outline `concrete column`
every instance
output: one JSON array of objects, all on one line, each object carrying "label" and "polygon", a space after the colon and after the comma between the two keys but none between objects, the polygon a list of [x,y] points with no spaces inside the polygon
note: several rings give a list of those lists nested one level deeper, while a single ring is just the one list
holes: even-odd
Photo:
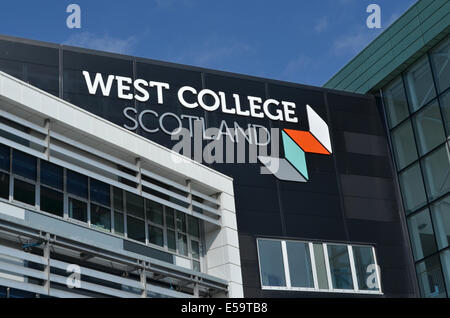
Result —
[{"label": "concrete column", "polygon": [[239,298],[243,297],[242,275],[241,270],[240,256],[235,207],[234,200],[234,196],[226,193],[222,193],[219,198],[220,204],[222,226],[220,227],[209,224],[205,226],[205,240],[206,244],[207,272],[209,274],[228,281],[228,295],[221,295],[235,298]]}]

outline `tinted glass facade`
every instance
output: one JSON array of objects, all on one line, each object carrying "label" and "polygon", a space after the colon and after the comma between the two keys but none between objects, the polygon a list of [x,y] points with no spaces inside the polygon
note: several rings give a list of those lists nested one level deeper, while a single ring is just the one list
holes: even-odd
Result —
[{"label": "tinted glass facade", "polygon": [[450,130],[449,121],[450,97],[450,38],[447,37],[414,63],[397,78],[383,89],[384,103],[402,196],[402,200],[407,219],[408,228],[422,297],[448,297],[450,289],[448,282],[449,271],[448,254],[450,231],[450,146],[449,142]]},{"label": "tinted glass facade", "polygon": [[[415,296],[414,266],[409,256],[409,239],[404,227],[403,213],[394,180],[395,175],[383,121],[383,113],[377,106],[373,97],[346,93],[142,59],[32,42],[24,44],[4,39],[0,43],[0,52],[4,65],[17,65],[13,67],[0,66],[0,70],[24,80],[118,125],[169,148],[176,144],[169,133],[181,125],[187,129],[196,120],[206,128],[221,127],[225,123],[230,127],[260,127],[310,131],[306,104],[328,125],[333,153],[329,156],[306,153],[308,182],[291,182],[280,180],[272,174],[260,174],[262,165],[258,162],[237,163],[237,154],[226,154],[234,157],[236,163],[202,162],[212,168],[233,178],[244,293],[246,297],[296,297],[350,295],[367,295],[370,289],[364,276],[368,267],[376,262],[380,269],[380,286],[376,296]],[[61,170],[51,165],[40,170],[40,181],[36,181],[38,164],[32,159],[14,152],[12,156],[13,170],[1,168],[0,181],[13,178],[15,200],[34,206],[38,192],[48,202],[47,213],[57,213],[61,195],[68,198],[64,213],[74,220],[89,223],[98,230],[112,232],[190,258],[195,269],[201,270],[200,256],[202,252],[200,227],[192,220],[166,207],[162,209],[140,198],[125,194],[113,187],[73,171],[66,170],[65,189],[61,189]],[[295,103],[298,123],[203,110],[199,107],[189,109],[180,104],[176,91],[185,85],[199,91],[206,89],[224,94],[230,107],[233,103],[233,94]],[[105,96],[98,91],[94,94],[89,93],[83,71],[88,71],[92,80],[97,72],[106,80],[108,75],[170,83],[171,89],[164,94],[164,100],[160,104],[156,85],[148,88],[150,97],[145,103],[135,99],[125,100],[117,96],[117,81],[112,82],[110,96]],[[422,148],[414,153],[415,140],[405,147],[405,153],[396,155],[403,161],[406,180],[422,177],[416,162],[422,151],[433,149],[423,161],[440,161],[442,155],[435,139],[424,139]],[[417,106],[426,111],[425,115],[410,119],[411,123],[398,133],[401,138],[414,135],[419,123],[423,131],[430,128],[423,119],[437,114],[433,103],[439,94],[429,94],[425,88],[415,95],[417,105],[424,103],[431,106]],[[45,66],[45,80],[28,75],[24,70],[36,65]],[[427,80],[420,75],[424,65],[420,64],[411,76],[411,85],[418,87]],[[414,195],[411,210],[425,207],[420,197]],[[399,112],[393,120],[401,126],[409,114]],[[296,290],[266,289],[262,286],[285,286],[288,282]],[[241,111],[248,111],[251,107],[249,99],[241,98]],[[439,199],[443,196],[433,188],[428,189],[424,180],[423,193],[433,192]],[[397,86],[396,99],[411,95]],[[267,242],[268,248],[258,254],[258,242]],[[259,264],[268,260],[270,270],[266,271]],[[289,154],[282,146],[279,154],[282,159]],[[247,144],[246,159],[251,150]],[[196,102],[188,96],[186,102]],[[430,169],[429,178],[436,173]],[[280,257],[271,259],[275,252]],[[286,251],[281,250],[283,240]],[[139,93],[132,87],[132,93]]]}]

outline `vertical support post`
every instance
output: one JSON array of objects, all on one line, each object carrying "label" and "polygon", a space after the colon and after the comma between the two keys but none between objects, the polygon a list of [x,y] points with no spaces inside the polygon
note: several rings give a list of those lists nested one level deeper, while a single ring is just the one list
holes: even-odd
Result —
[{"label": "vertical support post", "polygon": [[198,298],[200,297],[199,286],[198,281],[197,283],[198,279],[197,277],[196,279],[196,283],[195,281],[193,291],[194,297]]},{"label": "vertical support post", "polygon": [[143,262],[142,267],[142,269],[140,269],[140,281],[142,285],[142,289],[141,298],[147,298],[147,281],[146,277],[145,262]]},{"label": "vertical support post", "polygon": [[44,128],[46,131],[45,143],[46,143],[45,155],[48,161],[50,158],[50,119],[46,119],[44,123]]},{"label": "vertical support post", "polygon": [[136,165],[138,172],[137,179],[138,177],[138,190],[140,195],[142,195],[142,172],[141,167],[142,169],[142,163],[141,158],[137,158],[136,161]]},{"label": "vertical support post", "polygon": [[49,295],[50,295],[50,244],[48,240],[44,245],[44,251],[43,256],[46,264],[44,270],[45,279],[44,288],[46,290],[46,294]]},{"label": "vertical support post", "polygon": [[357,278],[355,261],[353,253],[353,248],[350,244],[346,247],[348,248],[348,252],[350,263],[352,278],[353,283],[354,287],[354,289],[357,293],[359,290],[358,280]]},{"label": "vertical support post", "polygon": [[189,180],[186,180],[186,185],[188,189],[188,198],[187,196],[189,203],[189,208],[188,206],[189,211],[193,212],[192,197],[192,187],[191,180],[187,179]]}]

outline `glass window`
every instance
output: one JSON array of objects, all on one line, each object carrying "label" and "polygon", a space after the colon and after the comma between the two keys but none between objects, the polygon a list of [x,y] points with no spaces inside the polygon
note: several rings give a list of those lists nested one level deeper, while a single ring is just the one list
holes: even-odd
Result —
[{"label": "glass window", "polygon": [[450,251],[448,248],[447,250],[443,252],[440,254],[443,271],[445,280],[446,288],[449,298],[450,296]]},{"label": "glass window", "polygon": [[16,179],[14,181],[14,200],[15,200],[34,206],[35,204],[35,186],[36,185]]},{"label": "glass window", "polygon": [[397,165],[398,170],[402,169],[413,162],[418,159],[418,156],[412,128],[411,121],[409,120],[400,126],[394,129],[391,134],[392,138],[393,146],[394,153]]},{"label": "glass window", "polygon": [[127,236],[132,239],[143,242],[144,243],[146,242],[145,227],[145,222],[136,218],[128,216],[127,217]]},{"label": "glass window", "polygon": [[181,231],[182,232],[186,232],[186,216],[183,212],[177,211],[176,212],[176,218],[177,230]]},{"label": "glass window", "polygon": [[114,217],[114,229],[116,234],[124,235],[124,215],[123,213],[115,212]]},{"label": "glass window", "polygon": [[[280,240],[258,239],[258,249],[262,287],[282,287],[278,289],[299,289],[310,290],[342,292],[342,293],[356,291],[379,292],[381,288],[378,279],[378,268],[374,253],[374,248],[370,246],[352,246],[344,244],[327,244]],[[313,251],[309,250],[312,245]],[[350,255],[354,256],[350,260]],[[315,279],[317,277],[317,285]],[[358,286],[354,285],[358,282]]]},{"label": "glass window", "polygon": [[90,179],[90,200],[97,203],[107,206],[110,206],[111,202],[110,201],[110,186],[107,184],[100,181],[94,179]]},{"label": "glass window", "polygon": [[346,245],[333,245],[329,244],[331,245],[327,245],[328,256],[332,281],[332,285],[334,289],[354,289],[353,285],[348,248]]},{"label": "glass window", "polygon": [[412,107],[412,111],[415,111],[427,103],[436,96],[433,78],[431,73],[431,69],[429,63],[428,56],[425,56],[416,63],[410,69],[406,74],[406,78],[407,90],[410,102]]},{"label": "glass window", "polygon": [[97,228],[104,230],[110,231],[111,229],[111,214],[109,209],[93,204],[91,204],[91,224]]},{"label": "glass window", "polygon": [[113,188],[114,204],[114,209],[117,210],[122,211],[124,210],[123,199],[123,190],[115,187]]},{"label": "glass window", "polygon": [[431,58],[433,63],[435,74],[437,84],[439,92],[441,92],[450,87],[450,39],[449,37],[445,40],[434,49],[431,52]]},{"label": "glass window", "polygon": [[40,208],[41,210],[58,216],[63,217],[64,213],[63,193],[46,187],[41,186],[40,193]]},{"label": "glass window", "polygon": [[422,297],[427,298],[442,298],[446,297],[446,293],[440,264],[439,260],[439,256],[436,255],[427,259],[416,265],[416,270],[417,274]]},{"label": "glass window", "polygon": [[263,286],[275,286],[286,287],[286,282],[284,268],[284,264],[283,260],[281,242],[273,240],[267,240],[259,239],[258,242],[258,246],[260,266],[260,271],[262,283]]},{"label": "glass window", "polygon": [[87,203],[71,198],[69,198],[68,203],[68,210],[69,216],[70,218],[84,222],[87,222]]},{"label": "glass window", "polygon": [[446,193],[450,190],[450,156],[449,152],[450,150],[450,146],[444,146],[435,151],[426,157],[423,161],[423,169],[425,180],[426,188],[430,201]]},{"label": "glass window", "polygon": [[193,270],[198,272],[202,271],[201,270],[200,262],[196,261],[193,261]]},{"label": "glass window", "polygon": [[41,184],[49,186],[56,189],[63,190],[63,168],[46,161],[42,160],[41,159],[41,163],[40,170],[41,178],[40,180]]},{"label": "glass window", "polygon": [[441,96],[440,100],[441,108],[443,113],[445,125],[447,132],[447,136],[450,136],[450,91],[445,94]]},{"label": "glass window", "polygon": [[172,208],[166,207],[166,226],[169,228],[174,229],[175,227],[175,223],[174,210]]},{"label": "glass window", "polygon": [[180,233],[179,232],[177,236],[178,248],[178,253],[185,256],[188,256],[188,250],[187,239],[186,235]]},{"label": "glass window", "polygon": [[433,253],[437,250],[436,245],[433,228],[428,208],[427,208],[408,218],[408,227],[412,246],[415,259],[418,260],[423,258]]},{"label": "glass window", "polygon": [[5,170],[3,171],[9,172],[10,170],[10,148],[3,145],[0,145],[0,169]]},{"label": "glass window", "polygon": [[163,225],[163,207],[161,204],[154,202],[150,200],[146,200],[147,217],[150,222],[158,224]]},{"label": "glass window", "polygon": [[161,228],[149,225],[149,243],[157,245],[162,247],[163,245],[164,247],[164,240],[163,231]]},{"label": "glass window", "polygon": [[79,197],[86,199],[88,198],[88,178],[85,176],[75,172],[68,170],[67,171],[67,182],[66,180],[68,194],[69,193]]},{"label": "glass window", "polygon": [[393,127],[406,118],[409,114],[407,100],[404,88],[402,77],[399,77],[383,90],[385,101],[387,116],[389,121],[390,127]]},{"label": "glass window", "polygon": [[450,196],[447,197],[437,202],[431,206],[431,210],[434,227],[436,234],[436,238],[439,249],[443,249],[449,246],[450,238]]},{"label": "glass window", "polygon": [[318,281],[319,289],[329,289],[327,273],[326,265],[326,261],[324,255],[323,246],[322,244],[314,243],[313,245],[315,262]]},{"label": "glass window", "polygon": [[312,272],[310,253],[308,244],[300,242],[286,241],[286,247],[287,251],[289,268],[291,284],[292,287],[305,287],[314,288],[314,282]]},{"label": "glass window", "polygon": [[167,230],[167,239],[168,249],[175,251],[176,251],[176,239],[175,232],[170,230]]},{"label": "glass window", "polygon": [[422,156],[427,153],[442,143],[446,140],[443,123],[438,103],[434,101],[432,104],[422,109],[419,113],[414,116],[414,125],[416,133],[419,151]]},{"label": "glass window", "polygon": [[126,192],[126,202],[127,214],[135,216],[143,219],[144,217],[144,199],[141,197],[137,195],[133,194],[129,192]]},{"label": "glass window", "polygon": [[35,181],[37,173],[37,161],[35,157],[29,155],[19,151],[15,150],[13,152],[13,173],[15,174]]},{"label": "glass window", "polygon": [[200,224],[198,219],[194,217],[190,216],[188,216],[188,228],[189,234],[196,237],[200,237]]},{"label": "glass window", "polygon": [[400,185],[403,199],[404,207],[407,214],[412,212],[426,203],[426,196],[423,181],[419,164],[415,164],[415,165],[402,172],[399,176]]},{"label": "glass window", "polygon": [[372,247],[353,246],[353,255],[355,263],[355,268],[357,277],[358,285],[359,290],[364,290],[379,291],[379,286],[377,276],[377,270]]},{"label": "glass window", "polygon": [[9,175],[5,173],[0,172],[0,197],[7,200],[9,199],[9,181],[10,183]]},{"label": "glass window", "polygon": [[192,257],[197,260],[200,259],[200,246],[199,242],[192,240],[191,241],[191,245]]}]

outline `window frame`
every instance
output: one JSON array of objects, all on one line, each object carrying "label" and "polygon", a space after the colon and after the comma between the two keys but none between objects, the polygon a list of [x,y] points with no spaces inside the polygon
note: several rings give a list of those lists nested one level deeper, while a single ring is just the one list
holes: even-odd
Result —
[{"label": "window frame", "polygon": [[[143,200],[143,207],[142,205],[143,211],[143,217],[137,216],[131,213],[129,213],[127,205],[127,191],[123,190],[123,206],[124,212],[123,210],[124,218],[124,237],[127,239],[137,243],[144,244],[148,247],[150,245],[148,239],[148,231],[146,219],[146,209],[145,198],[141,197],[136,194],[132,193],[129,194],[134,195],[135,195],[139,197]],[[136,220],[140,221],[144,223],[144,235],[145,239],[144,242],[134,239],[129,237],[128,224],[128,219],[129,217]],[[113,193],[113,187],[111,187],[112,191]],[[151,246],[156,246],[152,244],[151,244]],[[111,199],[114,200],[114,198]]]},{"label": "window frame", "polygon": [[[9,195],[11,202],[12,202],[26,208],[32,207],[41,211],[40,207],[40,162],[39,158],[33,156],[26,152],[17,149],[10,146],[10,169],[9,174],[10,178],[9,183],[10,181],[10,191]],[[13,169],[14,151],[21,152],[25,153],[26,155],[34,157],[36,160],[36,179],[34,180],[24,177],[14,173]],[[15,181],[16,179],[22,182],[27,183],[33,185],[35,189],[34,192],[34,205],[29,204],[15,199]],[[42,210],[43,213],[47,213],[50,215],[54,215],[50,213]]]},{"label": "window frame", "polygon": [[[381,284],[381,275],[376,255],[375,246],[371,245],[339,243],[329,243],[287,239],[281,239],[258,237],[256,240],[256,244],[258,259],[258,272],[260,280],[261,290],[297,291],[310,292],[333,293],[362,294],[383,295]],[[261,270],[262,270],[260,256],[260,240],[267,240],[276,241],[281,243],[282,259],[283,263],[286,286],[267,286],[263,285]],[[310,262],[314,285],[314,287],[292,287],[290,276],[289,261],[287,250],[286,242],[290,242],[303,243],[308,245]],[[353,289],[338,289],[333,287],[332,278],[328,254],[328,245],[342,245],[347,246],[348,254],[350,261],[350,266],[353,285]],[[360,290],[359,288],[353,251],[353,247],[366,247],[371,248],[373,257],[375,264],[375,272],[378,285],[378,290]],[[324,255],[326,271],[328,283],[328,289],[320,289],[317,273],[316,262],[314,252],[314,244],[318,244],[322,245]]]},{"label": "window frame", "polygon": [[9,165],[8,170],[3,170],[5,169],[0,168],[0,172],[1,172],[7,175],[9,179],[8,182],[8,197],[7,199],[3,198],[0,198],[2,200],[6,200],[12,202],[13,200],[13,183],[12,178],[13,180],[14,176],[12,173],[12,156],[13,148],[12,148],[7,145],[2,144],[1,146],[3,147],[7,147],[9,151]]},{"label": "window frame", "polygon": [[[147,215],[149,210],[148,209],[147,205],[149,201],[152,201],[149,199],[144,199],[145,226],[147,233],[147,243],[151,246],[162,248],[169,250],[168,247],[167,236],[166,231],[167,229],[165,217],[165,213],[166,207],[162,204],[160,204],[162,208],[162,224],[150,221],[150,215]],[[160,245],[154,244],[150,242],[150,227],[153,227],[162,230],[163,238],[162,236],[163,241],[163,245],[162,246]],[[160,203],[154,202],[155,203],[159,204]]]},{"label": "window frame", "polygon": [[[113,198],[111,196],[111,190],[112,188],[110,184],[106,184],[109,186],[110,198],[109,206],[107,206],[102,203],[96,202],[98,201],[93,201],[91,197],[91,180],[96,180],[94,181],[105,183],[101,181],[96,179],[89,176],[87,176],[88,178],[88,224],[89,228],[97,230],[104,233],[112,233],[113,221],[113,215],[112,202]],[[92,205],[95,205],[101,208],[108,210],[109,212],[110,225],[110,229],[103,229],[100,227],[94,224],[92,224]]]},{"label": "window frame", "polygon": [[[118,188],[116,188],[120,191],[122,198],[122,208],[116,207],[115,200],[115,193],[114,191],[116,187],[112,186],[110,191],[111,199],[112,220],[111,233],[118,236],[122,238],[127,238],[127,225],[126,212],[125,199],[126,201],[125,194],[125,190]],[[116,232],[116,213],[121,214],[121,215],[123,219],[123,233]]]},{"label": "window frame", "polygon": [[[39,196],[39,210],[45,213],[48,213],[55,216],[65,218],[67,210],[68,214],[68,206],[66,207],[66,168],[58,166],[62,169],[62,189],[42,183],[41,178],[42,168],[42,164],[43,160],[37,157],[37,172],[38,174],[36,184],[36,191]],[[53,213],[48,211],[43,210],[41,207],[42,206],[41,201],[41,196],[42,188],[45,188],[57,192],[62,195],[63,201],[63,205],[62,216]],[[53,163],[47,162],[51,164]]]}]

